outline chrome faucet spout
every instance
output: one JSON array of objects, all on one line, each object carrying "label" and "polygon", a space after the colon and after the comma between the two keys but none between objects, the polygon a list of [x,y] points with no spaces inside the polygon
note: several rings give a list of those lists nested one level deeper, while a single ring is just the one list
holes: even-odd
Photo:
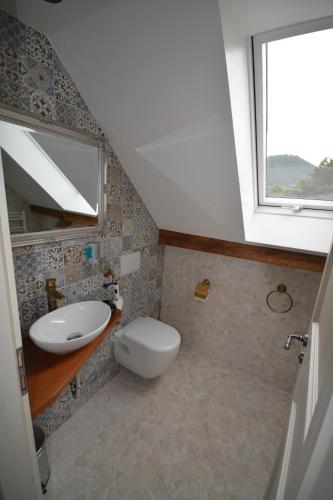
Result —
[{"label": "chrome faucet spout", "polygon": [[308,335],[299,335],[291,334],[293,335],[288,335],[288,336],[284,345],[284,349],[287,350],[289,350],[292,342],[294,340],[296,340],[302,343],[304,347],[306,347],[308,343]]}]

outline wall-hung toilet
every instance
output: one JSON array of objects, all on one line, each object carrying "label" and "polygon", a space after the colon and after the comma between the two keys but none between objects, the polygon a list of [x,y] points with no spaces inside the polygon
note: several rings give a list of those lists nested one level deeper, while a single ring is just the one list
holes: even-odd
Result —
[{"label": "wall-hung toilet", "polygon": [[177,330],[171,326],[150,317],[139,317],[115,334],[115,355],[118,363],[124,367],[145,378],[153,378],[158,376],[168,369],[172,362],[176,359],[180,346],[181,338]]}]

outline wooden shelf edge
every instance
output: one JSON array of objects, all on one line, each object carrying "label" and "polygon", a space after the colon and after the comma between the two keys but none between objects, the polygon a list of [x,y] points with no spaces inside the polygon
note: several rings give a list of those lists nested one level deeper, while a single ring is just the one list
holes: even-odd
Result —
[{"label": "wooden shelf edge", "polygon": [[80,369],[119,321],[121,317],[121,311],[116,309],[113,313],[108,324],[98,337],[89,344],[78,350],[66,355],[58,355],[46,352],[35,346],[29,338],[24,340],[23,345],[27,379],[27,384],[32,418],[36,417],[50,406],[61,394]]},{"label": "wooden shelf edge", "polygon": [[239,243],[223,240],[173,231],[161,229],[159,231],[159,244],[166,245],[223,255],[233,257],[279,265],[313,271],[322,272],[324,268],[326,257],[318,255],[310,254],[254,245]]}]

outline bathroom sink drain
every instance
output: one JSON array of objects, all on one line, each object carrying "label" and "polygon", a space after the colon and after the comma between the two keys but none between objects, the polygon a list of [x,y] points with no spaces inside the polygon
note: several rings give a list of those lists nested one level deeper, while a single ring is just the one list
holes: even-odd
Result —
[{"label": "bathroom sink drain", "polygon": [[70,335],[69,335],[66,340],[68,341],[71,340],[77,339],[83,337],[83,334],[79,333],[74,333]]}]

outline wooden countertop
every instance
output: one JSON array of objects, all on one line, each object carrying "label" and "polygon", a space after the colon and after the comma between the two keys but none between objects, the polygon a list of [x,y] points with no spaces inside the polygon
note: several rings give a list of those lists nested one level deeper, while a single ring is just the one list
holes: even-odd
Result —
[{"label": "wooden countertop", "polygon": [[61,394],[65,388],[105,338],[112,328],[119,322],[121,315],[121,310],[115,310],[112,315],[108,324],[98,337],[89,344],[78,350],[65,355],[58,355],[44,351],[39,348],[28,338],[24,340],[23,345],[29,397],[32,418],[34,418],[51,405]]}]

